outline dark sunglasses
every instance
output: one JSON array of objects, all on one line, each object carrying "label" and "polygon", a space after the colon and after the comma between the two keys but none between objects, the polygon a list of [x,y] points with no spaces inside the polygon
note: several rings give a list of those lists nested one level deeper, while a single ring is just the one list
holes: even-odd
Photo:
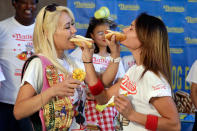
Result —
[{"label": "dark sunglasses", "polygon": [[[42,23],[44,23],[45,15],[46,15],[46,11],[49,11],[52,12],[55,11],[57,6],[60,6],[54,3],[53,4],[51,4],[45,7],[45,10],[44,10],[43,20]],[[44,29],[43,29],[43,33],[44,33]],[[43,28],[43,27],[42,27]]]},{"label": "dark sunglasses", "polygon": [[46,16],[46,11],[50,11],[51,12],[55,11],[57,6],[60,6],[54,3],[52,4],[51,4],[45,7],[45,9],[43,17],[43,21],[44,23],[45,14]]}]

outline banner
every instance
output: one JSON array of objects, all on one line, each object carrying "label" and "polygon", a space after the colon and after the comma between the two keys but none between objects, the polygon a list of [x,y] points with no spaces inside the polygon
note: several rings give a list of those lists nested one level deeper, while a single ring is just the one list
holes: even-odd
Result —
[{"label": "banner", "polygon": [[[197,57],[197,15],[196,11],[197,5],[197,0],[172,0],[174,1],[168,0],[68,0],[67,3],[68,7],[72,10],[75,16],[76,20],[76,27],[78,31],[77,34],[84,35],[88,26],[89,18],[94,16],[94,12],[103,6],[105,6],[109,8],[111,14],[110,17],[113,18],[116,23],[118,23],[118,27],[117,30],[120,31],[124,28],[130,25],[133,20],[142,12],[145,12],[149,14],[157,17],[161,19],[165,24],[167,28],[169,36],[172,67],[172,87],[175,93],[176,97],[180,97],[180,91],[185,95],[189,95],[190,91],[190,84],[185,81],[187,75],[191,66]],[[181,114],[181,121],[188,121],[194,122],[194,114],[189,115],[183,113],[191,113],[194,111],[192,107],[186,111],[178,109]],[[130,55],[128,49],[122,46],[121,56]],[[176,104],[180,103],[182,99],[180,98],[180,101],[176,100]],[[188,96],[187,100],[192,100]],[[182,103],[186,107],[187,106]]]}]

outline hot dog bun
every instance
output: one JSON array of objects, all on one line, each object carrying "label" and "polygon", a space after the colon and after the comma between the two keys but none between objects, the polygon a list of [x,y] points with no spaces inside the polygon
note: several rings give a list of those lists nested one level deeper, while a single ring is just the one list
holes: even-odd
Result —
[{"label": "hot dog bun", "polygon": [[125,40],[126,39],[126,35],[120,32],[110,30],[106,30],[105,33],[105,38],[109,40],[111,40],[112,35],[115,35],[116,41],[119,41],[120,42]]},{"label": "hot dog bun", "polygon": [[84,37],[80,35],[76,35],[69,40],[74,43],[76,45],[80,47],[83,47],[82,42],[83,42],[89,47],[87,48],[92,48],[93,47],[93,43],[94,41],[92,39]]}]

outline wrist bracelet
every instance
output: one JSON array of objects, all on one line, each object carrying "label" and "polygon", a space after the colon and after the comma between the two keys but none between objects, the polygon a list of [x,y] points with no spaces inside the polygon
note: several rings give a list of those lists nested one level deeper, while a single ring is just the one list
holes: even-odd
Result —
[{"label": "wrist bracelet", "polygon": [[147,116],[146,125],[145,123],[145,128],[152,131],[156,131],[157,130],[158,122],[158,116],[156,116],[148,114]]},{"label": "wrist bracelet", "polygon": [[92,61],[88,62],[82,62],[85,63],[92,63]]},{"label": "wrist bracelet", "polygon": [[104,87],[100,79],[99,78],[96,84],[92,86],[88,85],[89,89],[91,93],[91,94],[95,96],[100,94],[104,89]]},{"label": "wrist bracelet", "polygon": [[110,61],[114,63],[119,63],[121,61],[121,57],[113,58],[110,56]]}]

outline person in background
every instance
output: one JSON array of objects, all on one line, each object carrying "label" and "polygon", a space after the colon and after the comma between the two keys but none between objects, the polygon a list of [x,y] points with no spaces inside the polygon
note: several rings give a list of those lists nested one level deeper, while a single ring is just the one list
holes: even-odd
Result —
[{"label": "person in background", "polygon": [[28,131],[26,130],[31,131],[32,126],[31,125],[29,120],[27,119],[23,119],[19,121],[16,120],[13,115],[13,110],[16,99],[17,94],[20,86],[21,71],[25,60],[27,59],[27,55],[21,52],[27,51],[26,50],[26,45],[32,46],[33,48],[33,44],[32,42],[34,25],[38,0],[12,0],[12,4],[15,9],[15,16],[6,19],[2,21],[0,21],[0,64],[4,72],[5,78],[6,80],[2,81],[2,85],[0,89],[0,130],[7,131],[23,131],[21,130]]},{"label": "person in background", "polygon": [[[120,56],[118,61],[114,62],[117,66],[118,64],[118,68],[113,68],[114,66],[113,64],[109,65],[109,63],[112,63],[111,61],[111,57],[110,55],[111,51],[107,44],[105,37],[105,31],[116,27],[116,24],[112,21],[106,18],[103,18],[97,19],[93,16],[90,20],[88,29],[85,36],[88,38],[93,38],[95,47],[92,61],[97,74],[103,83],[105,87],[109,87],[123,77],[125,73],[123,65]],[[114,106],[110,107],[106,107],[103,111],[98,111],[96,108],[97,103],[94,98],[88,90],[87,91],[87,99],[85,109],[86,116],[87,122],[95,123],[95,125],[98,125],[103,131],[106,130],[111,131],[115,130],[115,124],[114,126],[115,119],[118,113]],[[79,57],[81,53],[81,50],[82,49],[78,48],[72,52],[71,55],[73,57]],[[120,50],[116,53],[120,55]]]},{"label": "person in background", "polygon": [[[96,100],[99,104],[104,104],[108,102],[110,98],[114,98],[114,103],[116,108],[122,116],[129,120],[130,120],[128,124],[123,126],[123,130],[126,131],[137,130],[135,131],[144,130],[159,130],[166,131],[170,130],[179,131],[180,129],[180,125],[179,116],[174,102],[172,98],[171,85],[170,57],[169,48],[168,33],[166,28],[163,22],[159,19],[153,16],[149,15],[145,13],[141,13],[137,18],[137,19],[132,22],[130,26],[124,29],[123,32],[127,37],[127,39],[121,42],[124,45],[131,51],[137,63],[131,67],[127,72],[124,77],[122,81],[117,83],[112,86],[107,90],[105,90],[103,84],[97,76],[92,63],[85,64],[85,67],[90,91],[94,96]],[[89,48],[84,48],[82,56],[83,61],[91,61],[91,54]],[[119,46],[114,43],[114,37],[113,35],[111,42],[107,43],[112,46]]]},{"label": "person in background", "polygon": [[[197,61],[196,59],[192,66],[186,79],[187,82],[190,82],[191,86],[191,93],[190,91],[192,101],[196,109],[197,109]],[[196,131],[197,129],[197,112],[195,112],[195,121],[193,127],[193,131]]]},{"label": "person in background", "polygon": [[126,55],[128,56],[123,56],[122,59],[125,71],[129,71],[127,70],[132,66],[136,64],[135,61],[134,57],[132,56],[134,55]]},{"label": "person in background", "polygon": [[[83,130],[85,126],[85,114],[84,109],[86,96],[85,89],[83,86],[83,79],[78,80],[73,78],[73,73],[78,67],[74,60],[75,59],[70,59],[66,51],[75,48],[75,44],[69,41],[75,35],[76,31],[74,18],[73,14],[69,8],[55,4],[51,4],[42,8],[39,12],[36,18],[36,23],[35,25],[33,39],[35,55],[31,57],[32,58],[27,60],[30,61],[28,65],[24,66],[23,76],[21,85],[14,108],[14,115],[17,120],[27,117],[39,111],[40,118],[42,125],[42,131],[51,130],[51,131],[60,130]],[[33,121],[35,131],[41,128],[35,125],[36,121]]]}]

